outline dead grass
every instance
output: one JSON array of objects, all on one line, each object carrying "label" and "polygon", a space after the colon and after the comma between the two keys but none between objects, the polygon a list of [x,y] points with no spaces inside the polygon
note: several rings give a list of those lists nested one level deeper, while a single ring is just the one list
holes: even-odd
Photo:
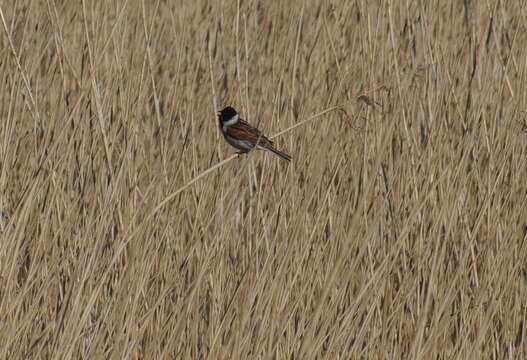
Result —
[{"label": "dead grass", "polygon": [[[37,1],[3,2],[0,59],[0,163],[1,212],[0,278],[0,358],[121,359],[270,359],[522,359],[527,357],[527,185],[526,10],[519,4],[500,2],[385,2],[378,1],[212,2],[198,0],[177,2]],[[279,148],[293,155],[291,165],[260,152],[238,159],[219,135],[215,117],[217,109],[232,104],[248,119],[275,137]]]}]

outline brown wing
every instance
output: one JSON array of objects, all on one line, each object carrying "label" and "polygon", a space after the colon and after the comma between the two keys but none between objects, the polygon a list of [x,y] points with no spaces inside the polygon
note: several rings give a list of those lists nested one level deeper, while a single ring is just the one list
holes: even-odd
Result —
[{"label": "brown wing", "polygon": [[272,146],[273,142],[267,138],[256,128],[250,125],[244,121],[240,119],[237,123],[227,128],[226,132],[230,136],[237,139],[251,141],[254,145],[258,141],[258,145],[268,146]]}]

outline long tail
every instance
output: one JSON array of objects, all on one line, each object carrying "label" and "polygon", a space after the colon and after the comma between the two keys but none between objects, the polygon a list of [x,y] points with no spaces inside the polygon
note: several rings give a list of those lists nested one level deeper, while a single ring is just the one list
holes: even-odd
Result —
[{"label": "long tail", "polygon": [[267,151],[276,156],[281,158],[282,159],[287,161],[291,161],[292,158],[288,155],[275,149],[275,148],[268,146],[270,147],[260,147],[261,150],[263,150]]}]

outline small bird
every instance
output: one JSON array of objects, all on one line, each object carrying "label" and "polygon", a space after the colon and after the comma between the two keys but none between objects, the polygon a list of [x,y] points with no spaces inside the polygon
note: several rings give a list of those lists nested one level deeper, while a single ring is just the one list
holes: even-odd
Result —
[{"label": "small bird", "polygon": [[224,137],[229,144],[237,149],[242,150],[237,154],[242,154],[247,153],[254,148],[266,151],[285,160],[290,161],[291,157],[285,153],[281,152],[274,148],[273,142],[263,135],[260,131],[243,120],[234,108],[230,107],[226,107],[218,113],[218,116],[220,129]]}]

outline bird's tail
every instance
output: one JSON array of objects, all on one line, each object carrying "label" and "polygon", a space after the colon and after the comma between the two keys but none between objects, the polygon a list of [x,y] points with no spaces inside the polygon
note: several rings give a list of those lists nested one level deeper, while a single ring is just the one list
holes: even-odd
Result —
[{"label": "bird's tail", "polygon": [[292,158],[288,155],[282,152],[281,152],[270,146],[268,147],[263,148],[261,149],[267,151],[276,156],[281,158],[282,159],[287,161],[291,161]]}]

